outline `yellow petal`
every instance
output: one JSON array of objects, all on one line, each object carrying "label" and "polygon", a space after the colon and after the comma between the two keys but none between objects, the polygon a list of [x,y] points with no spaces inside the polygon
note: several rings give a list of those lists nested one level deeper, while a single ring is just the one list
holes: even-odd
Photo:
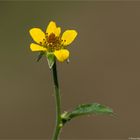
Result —
[{"label": "yellow petal", "polygon": [[55,32],[55,35],[58,36],[59,36],[61,32],[61,28],[59,27],[58,26]]},{"label": "yellow petal", "polygon": [[32,28],[32,30],[31,28],[29,32],[34,41],[38,43],[43,42],[43,41],[45,38],[45,34],[41,29],[37,28]]},{"label": "yellow petal", "polygon": [[65,49],[60,49],[62,50],[55,51],[54,54],[59,61],[62,62],[66,60],[67,58],[68,60],[69,55],[69,51]]},{"label": "yellow petal", "polygon": [[63,41],[62,44],[66,46],[67,45],[71,44],[76,37],[77,36],[77,32],[74,30],[67,30],[63,33],[62,38]]},{"label": "yellow petal", "polygon": [[32,43],[31,42],[30,47],[31,51],[47,51],[47,49],[39,45]]},{"label": "yellow petal", "polygon": [[56,23],[53,21],[51,21],[47,27],[46,32],[48,35],[48,36],[53,33],[56,35],[54,36],[59,36],[61,32],[61,28],[56,26]]}]

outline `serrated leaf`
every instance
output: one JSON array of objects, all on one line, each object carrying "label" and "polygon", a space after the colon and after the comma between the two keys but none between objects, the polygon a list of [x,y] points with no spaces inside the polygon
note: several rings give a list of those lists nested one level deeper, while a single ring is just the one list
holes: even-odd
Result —
[{"label": "serrated leaf", "polygon": [[48,53],[46,54],[47,56],[48,64],[50,69],[53,67],[55,60],[54,54],[52,53]]},{"label": "serrated leaf", "polygon": [[80,116],[87,115],[96,114],[94,115],[99,114],[109,114],[109,115],[113,114],[113,110],[110,108],[104,105],[103,105],[96,103],[93,103],[89,104],[84,104],[80,105],[74,109],[74,110],[70,112],[66,112],[62,114],[62,119],[64,123],[74,118]]}]

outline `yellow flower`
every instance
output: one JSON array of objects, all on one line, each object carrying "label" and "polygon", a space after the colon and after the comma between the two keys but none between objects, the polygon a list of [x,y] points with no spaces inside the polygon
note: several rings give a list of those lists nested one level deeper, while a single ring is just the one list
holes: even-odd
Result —
[{"label": "yellow flower", "polygon": [[32,51],[49,52],[54,54],[57,59],[61,62],[62,62],[69,58],[69,52],[66,48],[66,46],[71,44],[73,42],[77,35],[77,32],[74,30],[66,30],[62,35],[62,36],[60,35],[61,31],[61,28],[56,26],[56,23],[53,21],[51,21],[47,27],[45,34],[41,29],[37,28],[31,28],[29,32],[31,36],[33,39],[37,44],[33,43],[30,44],[30,48]]}]

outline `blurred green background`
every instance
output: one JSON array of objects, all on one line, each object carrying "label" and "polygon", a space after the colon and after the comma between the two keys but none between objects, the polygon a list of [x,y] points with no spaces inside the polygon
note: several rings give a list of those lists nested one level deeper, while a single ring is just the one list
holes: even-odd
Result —
[{"label": "blurred green background", "polygon": [[0,2],[0,138],[18,138],[41,139],[46,138],[50,139],[54,127],[55,111],[52,80],[45,56],[39,63],[35,61],[37,54],[30,51],[29,46],[32,41],[28,30],[34,27],[41,27],[44,31],[50,20],[54,20],[58,25],[62,27],[62,31],[69,29],[76,29],[79,33],[77,38],[69,48],[71,53],[70,64],[62,63],[58,63],[59,77],[61,84],[61,89],[63,110],[70,110],[81,103],[98,102],[111,107],[118,114],[117,118],[106,116],[95,116],[78,118],[66,125],[61,134],[61,139],[112,139],[127,139],[130,137],[140,137],[140,109],[140,58],[140,2],[74,2],[54,2],[24,1],[20,2]]}]

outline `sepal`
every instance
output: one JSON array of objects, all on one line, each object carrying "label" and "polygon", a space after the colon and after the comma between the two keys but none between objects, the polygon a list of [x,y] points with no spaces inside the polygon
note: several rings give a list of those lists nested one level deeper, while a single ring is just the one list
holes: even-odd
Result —
[{"label": "sepal", "polygon": [[53,66],[55,61],[55,57],[53,53],[47,52],[46,53],[48,63],[50,70]]}]

